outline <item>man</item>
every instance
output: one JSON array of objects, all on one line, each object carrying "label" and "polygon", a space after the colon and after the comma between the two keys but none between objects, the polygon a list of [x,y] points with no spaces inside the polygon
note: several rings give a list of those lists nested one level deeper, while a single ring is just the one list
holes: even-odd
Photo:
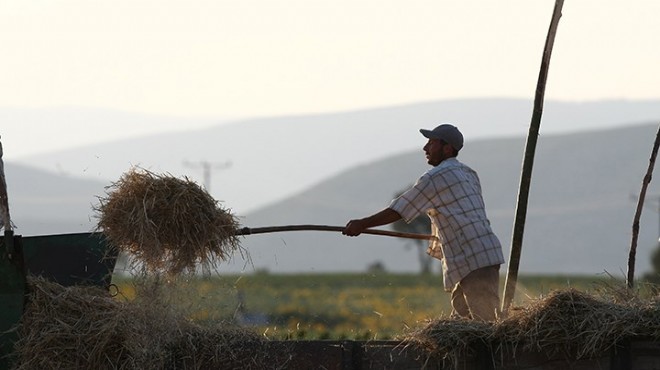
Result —
[{"label": "man", "polygon": [[388,208],[365,218],[350,220],[342,233],[349,236],[357,236],[366,229],[391,223],[403,218],[407,223],[423,213],[427,214],[431,221],[433,235],[438,238],[431,242],[427,253],[442,261],[444,289],[451,292],[452,316],[485,321],[496,320],[499,304],[499,267],[504,261],[501,245],[491,228],[486,215],[479,179],[475,171],[455,159],[463,146],[463,136],[456,126],[449,124],[442,124],[431,130],[420,129],[420,133],[429,140],[423,148],[428,162],[433,167],[421,176],[413,186],[391,202]]}]

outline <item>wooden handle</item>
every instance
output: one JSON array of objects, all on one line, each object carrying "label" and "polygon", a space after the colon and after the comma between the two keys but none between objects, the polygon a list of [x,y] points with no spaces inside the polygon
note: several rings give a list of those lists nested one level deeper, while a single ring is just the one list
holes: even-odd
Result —
[{"label": "wooden handle", "polygon": [[[331,231],[342,232],[345,227],[338,226],[316,225],[289,225],[285,226],[278,226],[253,228],[245,227],[237,230],[235,235],[246,235],[266,233],[292,231]],[[434,240],[436,236],[425,234],[407,233],[391,231],[371,229],[367,229],[362,233],[376,235],[397,237],[422,240]]]}]

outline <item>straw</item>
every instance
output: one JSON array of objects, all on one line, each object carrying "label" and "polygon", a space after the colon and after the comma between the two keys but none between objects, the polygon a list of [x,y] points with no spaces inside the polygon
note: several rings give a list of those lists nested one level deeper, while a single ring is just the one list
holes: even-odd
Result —
[{"label": "straw", "polygon": [[494,352],[505,344],[514,351],[521,349],[525,351],[542,352],[549,356],[560,355],[573,359],[590,358],[614,349],[623,341],[634,338],[660,338],[660,303],[656,300],[643,300],[633,292],[613,284],[601,288],[596,296],[572,288],[553,291],[546,296],[538,298],[527,305],[511,308],[509,317],[492,323],[466,320],[438,319],[427,322],[425,326],[405,335],[403,339],[410,345],[425,349],[430,355],[449,361],[456,361],[459,357],[467,355],[475,343],[484,343]]},{"label": "straw", "polygon": [[129,302],[122,302],[109,296],[108,291],[97,287],[83,286],[65,287],[42,278],[29,276],[28,281],[29,294],[23,317],[16,329],[18,336],[11,359],[15,370],[40,369],[205,369],[213,368],[234,369],[281,369],[288,358],[285,346],[274,348],[264,337],[226,322],[212,327],[203,327],[188,320],[182,313],[173,308],[162,294],[163,284],[158,282],[143,286],[138,298]]},{"label": "straw", "polygon": [[168,175],[161,175],[142,169],[134,168],[123,175],[118,181],[106,188],[106,197],[99,197],[100,204],[95,208],[98,214],[98,229],[121,251],[126,252],[144,265],[149,272],[165,272],[171,274],[176,274],[186,271],[194,271],[198,265],[213,266],[217,260],[228,260],[235,251],[245,252],[240,248],[238,237],[235,232],[238,226],[237,218],[228,210],[224,208],[200,186],[186,178],[181,179]]}]

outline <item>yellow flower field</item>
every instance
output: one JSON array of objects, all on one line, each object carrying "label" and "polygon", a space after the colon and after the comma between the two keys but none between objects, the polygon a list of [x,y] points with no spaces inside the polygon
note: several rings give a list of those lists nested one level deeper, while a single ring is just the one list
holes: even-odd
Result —
[{"label": "yellow flower field", "polygon": [[[428,320],[449,315],[450,311],[449,294],[443,291],[441,277],[406,274],[335,274],[279,275],[263,274],[204,277],[181,279],[166,285],[172,304],[185,311],[191,320],[208,325],[239,325],[248,327],[272,339],[392,339],[414,328],[421,326]],[[569,286],[587,288],[604,277],[521,277],[516,299],[518,303],[557,288]],[[114,282],[118,288],[117,299],[134,299],[138,293],[132,280],[117,278]]]}]

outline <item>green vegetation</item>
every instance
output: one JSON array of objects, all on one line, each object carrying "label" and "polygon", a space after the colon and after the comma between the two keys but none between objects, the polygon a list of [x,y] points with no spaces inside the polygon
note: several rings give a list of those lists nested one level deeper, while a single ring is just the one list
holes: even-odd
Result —
[{"label": "green vegetation", "polygon": [[659,290],[656,284],[660,284],[660,245],[652,252],[651,260],[653,271],[645,274],[643,277],[643,280],[648,283],[656,285],[654,290],[657,294]]},{"label": "green vegetation", "polygon": [[[449,294],[442,290],[442,277],[435,275],[397,274],[384,273],[364,274],[328,274],[286,275],[258,273],[251,275],[235,275],[208,277],[176,282],[167,288],[177,296],[177,304],[184,305],[193,320],[210,325],[232,322],[252,327],[255,331],[273,339],[391,339],[411,328],[422,326],[428,320],[449,315],[450,309]],[[586,291],[597,289],[599,285],[613,283],[613,277],[604,276],[520,276],[515,304],[519,305],[557,289],[571,287]],[[119,288],[119,299],[132,299],[135,295],[135,288],[130,280],[117,278],[114,282]]]}]

